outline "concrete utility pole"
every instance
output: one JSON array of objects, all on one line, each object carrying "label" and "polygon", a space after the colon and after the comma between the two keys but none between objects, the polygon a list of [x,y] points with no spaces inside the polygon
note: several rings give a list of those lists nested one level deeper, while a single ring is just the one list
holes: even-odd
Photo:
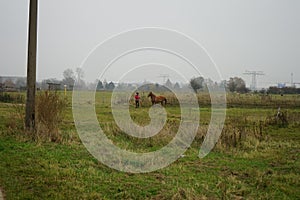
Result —
[{"label": "concrete utility pole", "polygon": [[27,70],[27,91],[26,106],[25,125],[26,129],[31,130],[35,129],[35,103],[36,81],[36,64],[37,42],[37,22],[38,4],[38,0],[30,0],[29,7],[29,20],[28,41],[28,49]]}]

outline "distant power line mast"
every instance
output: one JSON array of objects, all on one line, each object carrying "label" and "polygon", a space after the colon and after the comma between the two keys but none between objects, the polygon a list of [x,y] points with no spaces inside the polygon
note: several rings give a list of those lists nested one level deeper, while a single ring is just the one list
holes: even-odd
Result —
[{"label": "distant power line mast", "polygon": [[157,77],[161,77],[163,80],[163,84],[166,83],[167,78],[169,78],[169,75],[167,74],[159,74],[161,75]]},{"label": "distant power line mast", "polygon": [[252,76],[252,82],[250,86],[250,89],[253,91],[257,90],[257,76],[260,75],[265,75],[263,71],[250,71],[246,70],[243,74],[250,75]]}]

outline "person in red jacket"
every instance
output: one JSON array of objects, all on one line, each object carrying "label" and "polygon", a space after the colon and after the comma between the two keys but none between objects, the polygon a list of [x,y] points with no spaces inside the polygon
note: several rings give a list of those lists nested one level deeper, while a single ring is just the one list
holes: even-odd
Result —
[{"label": "person in red jacket", "polygon": [[137,109],[140,105],[140,97],[138,92],[136,92],[135,99],[136,107]]}]

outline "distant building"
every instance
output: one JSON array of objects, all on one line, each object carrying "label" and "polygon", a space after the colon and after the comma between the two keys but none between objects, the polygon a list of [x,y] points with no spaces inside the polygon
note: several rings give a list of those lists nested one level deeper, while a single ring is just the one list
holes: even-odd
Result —
[{"label": "distant building", "polygon": [[285,88],[286,87],[286,83],[278,83],[277,86],[279,88]]},{"label": "distant building", "polygon": [[16,76],[0,76],[0,83],[4,83],[5,81],[10,80],[14,83],[16,84],[18,81],[22,81],[26,82],[26,77]]},{"label": "distant building", "polygon": [[47,82],[49,92],[51,90],[60,90],[61,88],[61,83],[51,82]]},{"label": "distant building", "polygon": [[0,90],[3,91],[16,91],[21,90],[26,88],[26,77],[10,76],[0,76]]}]

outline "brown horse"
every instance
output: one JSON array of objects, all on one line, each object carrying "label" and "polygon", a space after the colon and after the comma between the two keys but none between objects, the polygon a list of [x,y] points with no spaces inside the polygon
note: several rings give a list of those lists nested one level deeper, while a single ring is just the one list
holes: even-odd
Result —
[{"label": "brown horse", "polygon": [[167,99],[163,96],[158,96],[154,95],[151,91],[148,96],[148,97],[152,97],[151,98],[152,105],[159,103],[161,103],[162,106],[164,101],[165,106],[167,103]]}]

